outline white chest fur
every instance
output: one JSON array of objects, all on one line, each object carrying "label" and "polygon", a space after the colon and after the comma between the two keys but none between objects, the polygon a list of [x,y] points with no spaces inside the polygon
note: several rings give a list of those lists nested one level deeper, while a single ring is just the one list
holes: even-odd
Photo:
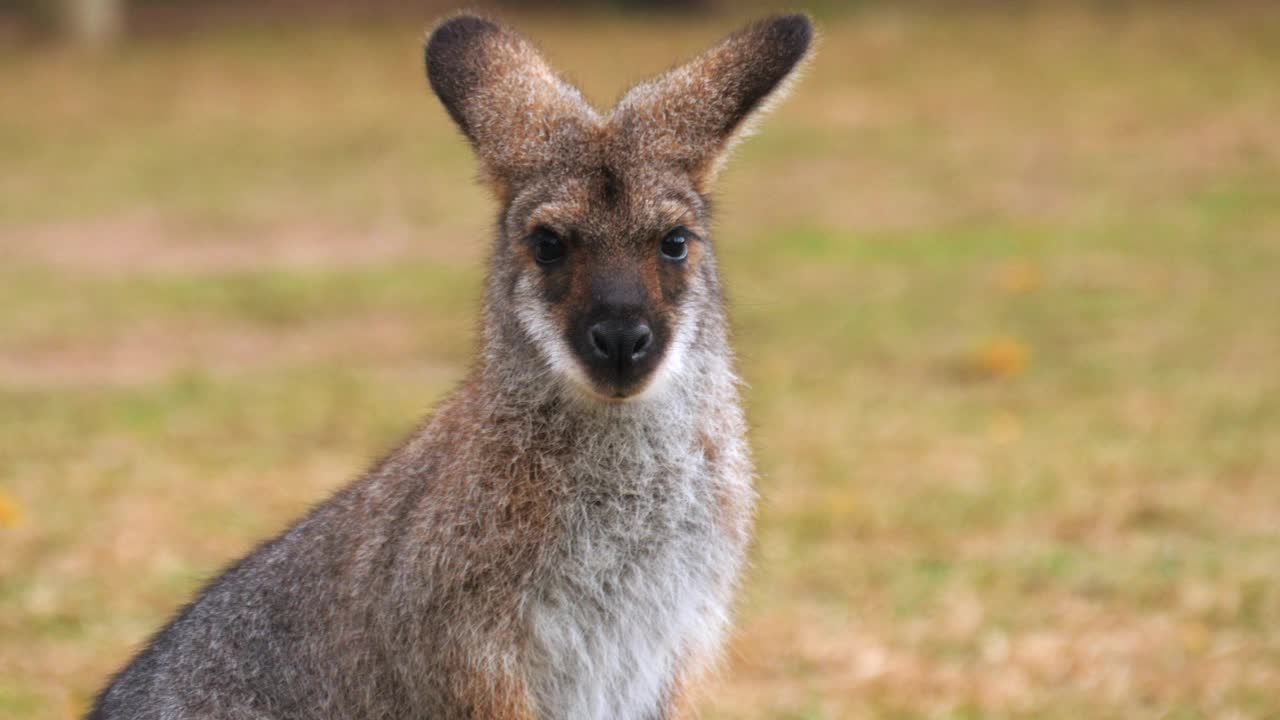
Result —
[{"label": "white chest fur", "polygon": [[[712,462],[695,442],[672,449],[668,434],[633,430],[629,436],[598,437],[566,471],[567,501],[559,519],[565,533],[524,612],[530,643],[530,688],[544,718],[653,718],[681,674],[699,670],[688,663],[713,658],[727,624],[730,599],[743,551],[740,535],[726,531],[723,508],[726,492],[748,507],[751,493],[746,462]],[[725,442],[734,455],[743,455],[737,436]]]},{"label": "white chest fur", "polygon": [[678,665],[694,645],[708,649],[716,645],[726,621],[727,592],[705,572],[699,559],[668,552],[659,552],[634,562],[604,582],[589,577],[551,588],[536,602],[529,615],[530,629],[542,660],[535,665],[534,691],[545,718],[651,718],[682,668]]}]

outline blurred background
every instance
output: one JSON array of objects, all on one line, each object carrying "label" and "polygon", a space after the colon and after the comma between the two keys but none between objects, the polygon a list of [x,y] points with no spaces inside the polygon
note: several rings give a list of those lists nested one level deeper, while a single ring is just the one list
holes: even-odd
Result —
[{"label": "blurred background", "polygon": [[[759,533],[724,674],[703,691],[700,718],[1280,718],[1280,4],[1269,2],[937,2],[811,3],[823,35],[817,60],[793,94],[740,149],[720,185],[716,239],[729,290],[760,472]],[[483,261],[495,208],[477,184],[469,150],[425,86],[420,62],[424,31],[450,7],[433,2],[6,0],[0,6],[0,718],[74,718],[105,679],[206,578],[367,467],[461,378],[472,348]],[[707,0],[695,5],[585,1],[489,7],[531,37],[601,106],[629,84],[694,53],[768,5]]]}]

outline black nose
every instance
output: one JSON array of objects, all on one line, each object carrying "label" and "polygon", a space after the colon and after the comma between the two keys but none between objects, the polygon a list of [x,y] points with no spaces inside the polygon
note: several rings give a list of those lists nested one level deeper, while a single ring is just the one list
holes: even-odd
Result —
[{"label": "black nose", "polygon": [[588,330],[591,347],[596,360],[624,373],[645,357],[652,343],[652,334],[648,325],[642,321],[603,321],[592,325]]}]

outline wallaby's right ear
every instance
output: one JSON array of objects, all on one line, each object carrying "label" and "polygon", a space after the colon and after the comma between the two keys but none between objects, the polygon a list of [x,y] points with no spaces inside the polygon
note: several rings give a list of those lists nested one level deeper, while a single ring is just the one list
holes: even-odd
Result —
[{"label": "wallaby's right ear", "polygon": [[432,89],[473,146],[489,179],[498,185],[500,194],[519,178],[554,161],[572,143],[578,142],[598,118],[576,88],[559,78],[532,45],[512,31],[486,19],[461,14],[442,23],[430,34],[425,51],[426,72]]}]

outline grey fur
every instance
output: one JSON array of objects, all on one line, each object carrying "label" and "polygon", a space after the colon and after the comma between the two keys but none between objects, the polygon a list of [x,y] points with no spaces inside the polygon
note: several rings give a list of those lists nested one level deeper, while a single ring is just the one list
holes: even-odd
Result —
[{"label": "grey fur", "polygon": [[[604,401],[585,387],[563,342],[565,308],[551,301],[521,239],[529,224],[551,218],[583,229],[583,256],[609,268],[645,272],[651,237],[673,212],[704,233],[711,220],[702,193],[709,174],[747,118],[790,73],[809,48],[809,21],[792,15],[751,26],[695,61],[627,95],[618,117],[599,115],[550,71],[527,43],[510,31],[478,18],[458,17],[437,28],[426,52],[432,85],[474,146],[504,205],[487,282],[482,347],[471,377],[420,429],[372,470],[224,572],[187,605],[103,691],[88,718],[119,720],[363,718],[660,718],[674,714],[689,683],[716,657],[749,537],[754,495],[716,265],[709,245],[701,245],[678,278],[668,269],[654,306],[673,327],[662,363],[643,392],[623,402]],[[690,92],[706,93],[699,117],[659,128],[663,114],[690,103]],[[606,203],[583,179],[603,164],[612,178]],[[673,154],[639,144],[656,136]],[[541,114],[519,114],[533,97]],[[555,118],[549,132],[529,118]]]}]

